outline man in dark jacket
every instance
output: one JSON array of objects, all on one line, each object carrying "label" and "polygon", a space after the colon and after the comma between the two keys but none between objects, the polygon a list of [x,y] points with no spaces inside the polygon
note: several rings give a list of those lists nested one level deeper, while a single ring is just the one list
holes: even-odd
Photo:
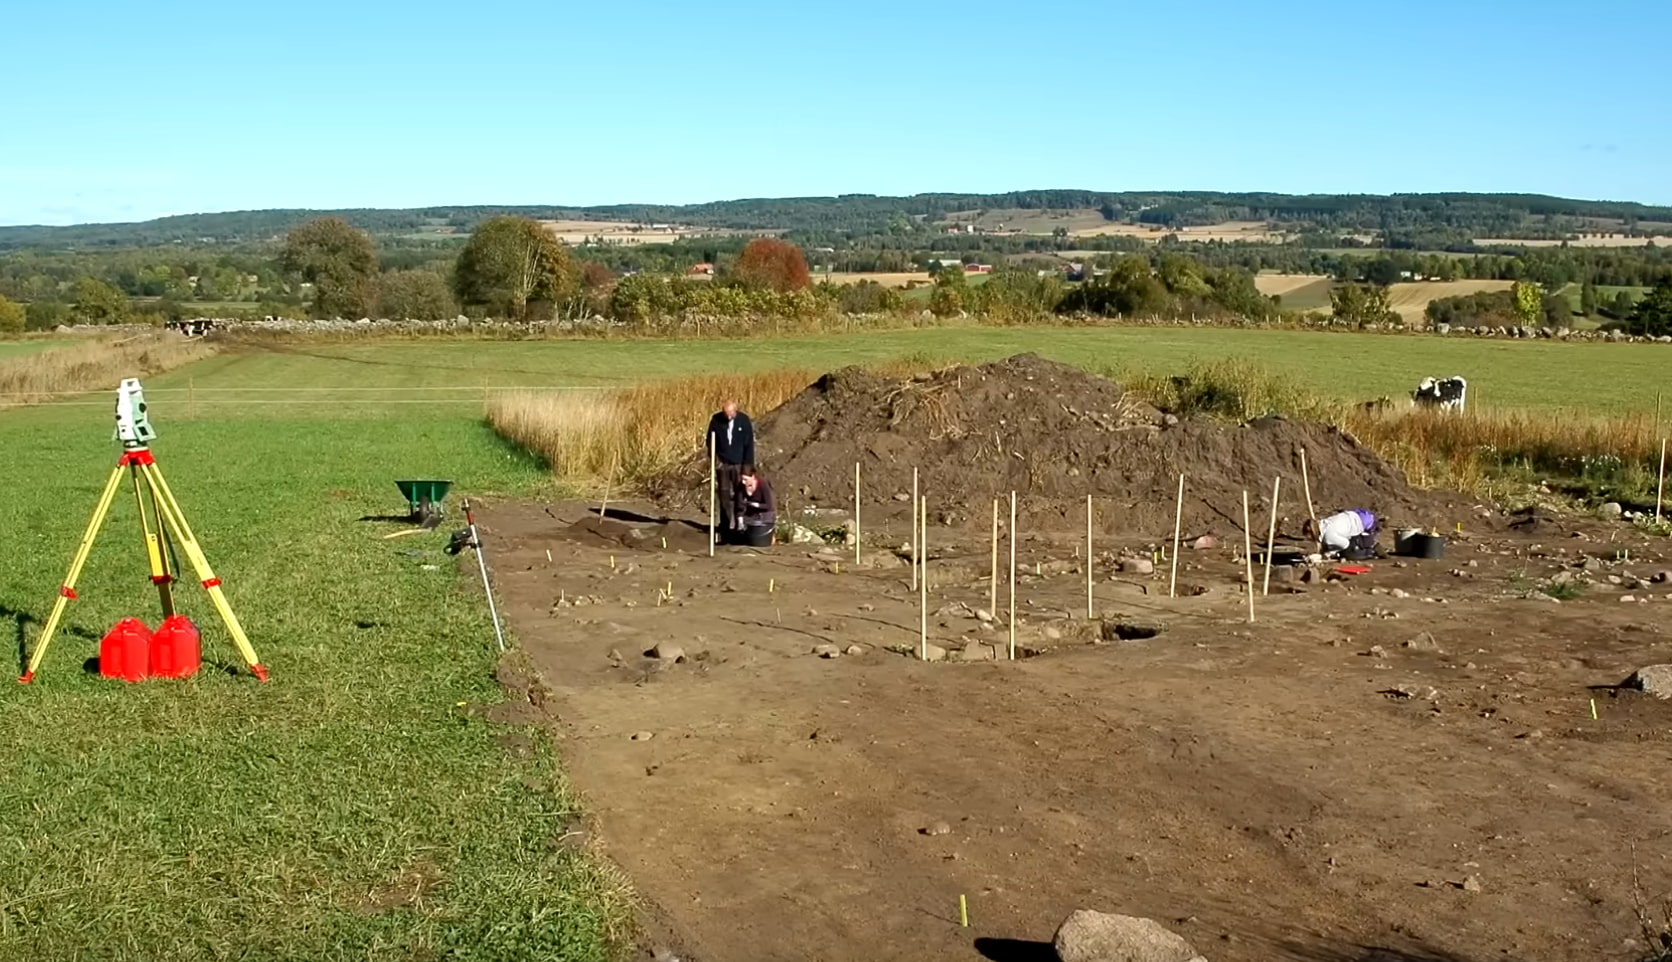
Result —
[{"label": "man in dark jacket", "polygon": [[714,414],[710,421],[705,439],[705,448],[711,444],[715,453],[717,495],[721,514],[720,523],[722,532],[740,530],[743,521],[737,514],[734,493],[738,488],[743,467],[754,463],[755,451],[753,426],[747,414],[740,411],[735,400],[727,400],[721,411]]}]

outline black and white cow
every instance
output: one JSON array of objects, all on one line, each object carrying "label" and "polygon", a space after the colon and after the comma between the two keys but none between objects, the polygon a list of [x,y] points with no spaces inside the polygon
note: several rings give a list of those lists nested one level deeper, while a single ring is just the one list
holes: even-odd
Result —
[{"label": "black and white cow", "polygon": [[1445,410],[1463,410],[1465,406],[1467,386],[1466,380],[1461,375],[1439,379],[1426,376],[1419,384],[1412,396],[1413,403],[1420,407],[1435,407]]}]

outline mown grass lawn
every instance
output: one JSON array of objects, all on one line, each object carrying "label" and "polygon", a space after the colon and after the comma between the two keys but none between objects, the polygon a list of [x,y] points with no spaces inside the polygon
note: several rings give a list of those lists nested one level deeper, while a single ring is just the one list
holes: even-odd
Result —
[{"label": "mown grass lawn", "polygon": [[[824,372],[844,365],[915,356],[930,361],[987,361],[1026,351],[1105,373],[1141,372],[1182,373],[1197,362],[1231,359],[1250,361],[1327,396],[1351,400],[1407,395],[1423,377],[1461,374],[1470,381],[1470,405],[1601,411],[1654,410],[1672,353],[1657,345],[1565,343],[1455,337],[1371,335],[1306,331],[1120,327],[1103,328],[957,327],[738,340],[406,341],[312,345],[213,360],[197,369],[197,388],[337,384],[357,390],[306,396],[307,404],[355,418],[360,405],[427,398],[452,398],[451,409],[478,407],[483,386],[611,386],[646,378],[725,370],[761,370],[790,366]],[[198,406],[284,395],[198,392]],[[185,391],[187,374],[179,371],[162,382]]]},{"label": "mown grass lawn", "polygon": [[[604,959],[608,933],[625,919],[617,894],[592,864],[559,844],[572,807],[550,746],[514,758],[481,712],[502,697],[493,679],[493,632],[484,607],[441,549],[453,528],[391,541],[377,537],[394,526],[358,521],[362,516],[405,512],[394,478],[450,477],[465,494],[528,493],[545,484],[540,467],[503,447],[470,413],[317,418],[271,406],[203,412],[192,422],[173,401],[154,400],[155,453],[273,680],[259,685],[245,671],[196,584],[179,586],[180,604],[203,628],[206,668],[195,680],[123,686],[84,671],[103,631],[126,614],[158,621],[129,497],[120,499],[35,684],[0,687],[0,723],[10,738],[0,768],[0,958]],[[8,461],[0,521],[11,542],[0,575],[0,627],[11,651],[35,639],[100,487],[116,458],[109,403],[41,407],[0,413],[0,445]],[[226,377],[181,371],[175,379],[249,385],[233,362]],[[321,364],[315,382],[335,379],[334,368]]]}]

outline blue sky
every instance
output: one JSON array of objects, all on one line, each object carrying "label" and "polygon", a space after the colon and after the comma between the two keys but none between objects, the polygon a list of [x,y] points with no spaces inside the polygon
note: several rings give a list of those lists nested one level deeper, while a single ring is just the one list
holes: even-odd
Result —
[{"label": "blue sky", "polygon": [[1654,38],[1672,36],[1672,5],[1652,0],[1361,3],[1125,2],[1038,5],[986,2],[927,4],[616,0],[610,3],[305,0],[284,4],[67,0],[12,5],[0,67],[0,224],[133,220],[174,213],[280,207],[399,207],[450,204],[688,202],[745,197],[1043,188],[1272,190],[1286,192],[1513,191],[1672,204],[1672,82]]}]

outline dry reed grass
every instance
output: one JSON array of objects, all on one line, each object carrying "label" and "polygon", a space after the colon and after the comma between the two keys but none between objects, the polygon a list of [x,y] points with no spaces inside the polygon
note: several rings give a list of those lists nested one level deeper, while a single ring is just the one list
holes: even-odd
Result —
[{"label": "dry reed grass", "polygon": [[[792,368],[753,373],[704,374],[651,382],[612,392],[517,392],[498,395],[489,401],[487,423],[503,437],[545,459],[555,477],[580,485],[614,484],[617,490],[644,486],[647,482],[673,474],[701,449],[708,418],[728,400],[736,400],[744,411],[761,415],[794,397],[819,378],[823,372]],[[938,366],[932,359],[916,356],[871,368],[881,374],[900,373]]]},{"label": "dry reed grass", "polygon": [[118,340],[90,340],[6,359],[0,361],[0,407],[44,401],[57,396],[106,389],[114,390],[123,378],[149,376],[209,357],[218,351],[213,345],[174,334],[143,334]]},{"label": "dry reed grass", "polygon": [[1161,408],[1183,415],[1207,415],[1242,421],[1272,413],[1339,426],[1402,471],[1415,486],[1448,488],[1500,497],[1516,485],[1552,481],[1587,493],[1637,499],[1653,493],[1663,428],[1653,416],[1636,413],[1609,415],[1529,409],[1467,409],[1459,413],[1404,406],[1397,400],[1385,407],[1351,405],[1316,394],[1247,362],[1227,361],[1197,366],[1180,379],[1141,375],[1127,380],[1130,387]]}]

